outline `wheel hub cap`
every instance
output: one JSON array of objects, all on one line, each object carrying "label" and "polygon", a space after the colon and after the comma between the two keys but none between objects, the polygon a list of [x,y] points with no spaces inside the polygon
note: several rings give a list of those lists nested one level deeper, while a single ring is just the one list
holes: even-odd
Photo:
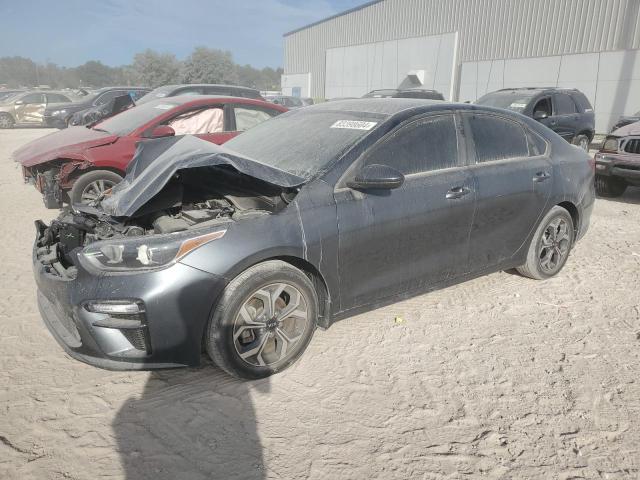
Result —
[{"label": "wheel hub cap", "polygon": [[307,303],[301,292],[291,284],[283,283],[274,283],[261,288],[249,296],[242,305],[235,319],[233,329],[233,338],[235,350],[243,361],[253,366],[268,366],[285,362],[293,355],[309,324],[309,312]]},{"label": "wheel hub cap", "polygon": [[568,254],[571,236],[569,225],[565,218],[556,218],[550,222],[543,233],[539,253],[539,263],[541,270],[548,274],[552,274],[559,270]]}]

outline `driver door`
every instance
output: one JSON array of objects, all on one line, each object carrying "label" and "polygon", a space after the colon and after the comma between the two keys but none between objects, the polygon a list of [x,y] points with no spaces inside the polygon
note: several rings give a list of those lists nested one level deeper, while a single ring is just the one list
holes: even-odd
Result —
[{"label": "driver door", "polygon": [[15,113],[16,123],[23,124],[42,124],[46,105],[45,96],[41,93],[34,93],[26,95],[15,104]]},{"label": "driver door", "polygon": [[[338,269],[340,282],[341,310],[377,303],[388,297],[412,293],[466,272],[469,247],[468,243],[474,210],[475,195],[472,177],[464,163],[463,149],[459,147],[458,121],[453,112],[421,117],[406,122],[381,139],[363,155],[337,185],[334,195],[337,206],[339,237]],[[346,184],[363,166],[377,164],[392,167],[404,175],[404,183],[397,189],[360,191],[348,188]]]}]

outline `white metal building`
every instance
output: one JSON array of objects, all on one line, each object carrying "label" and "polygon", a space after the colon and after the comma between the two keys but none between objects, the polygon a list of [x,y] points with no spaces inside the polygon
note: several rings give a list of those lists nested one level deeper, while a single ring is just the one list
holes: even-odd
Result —
[{"label": "white metal building", "polygon": [[377,0],[283,35],[285,60],[282,88],[285,94],[319,98],[359,97],[373,89],[413,85],[439,90],[451,101],[473,101],[487,92],[507,87],[530,86],[553,86],[574,87],[583,91],[594,105],[598,132],[605,132],[621,114],[630,114],[640,110],[640,0]]}]

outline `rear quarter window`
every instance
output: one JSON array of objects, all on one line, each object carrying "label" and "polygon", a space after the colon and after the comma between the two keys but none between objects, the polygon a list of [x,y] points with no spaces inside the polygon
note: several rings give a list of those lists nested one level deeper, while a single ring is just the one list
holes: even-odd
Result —
[{"label": "rear quarter window", "polygon": [[478,114],[465,114],[469,126],[470,132],[475,148],[476,163],[483,163],[514,158],[529,157],[529,143],[523,126],[512,120],[489,114]]},{"label": "rear quarter window", "polygon": [[581,113],[586,112],[592,112],[593,108],[587,97],[581,92],[576,92],[571,94],[571,95],[579,109]]}]

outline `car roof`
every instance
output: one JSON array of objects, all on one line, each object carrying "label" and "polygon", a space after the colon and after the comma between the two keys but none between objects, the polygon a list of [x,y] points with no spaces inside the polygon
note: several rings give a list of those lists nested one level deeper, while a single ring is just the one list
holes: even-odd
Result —
[{"label": "car roof", "polygon": [[554,87],[518,87],[516,88],[505,88],[498,90],[494,92],[487,92],[490,93],[527,92],[533,95],[550,91],[576,92],[578,92],[578,90],[574,88]]},{"label": "car roof", "polygon": [[188,104],[198,105],[211,103],[214,99],[217,103],[239,103],[261,105],[273,109],[285,111],[287,109],[270,102],[258,99],[243,97],[238,97],[226,95],[179,95],[181,96],[165,97],[152,100],[147,103],[158,105],[165,104],[171,104],[177,106]]},{"label": "car roof", "polygon": [[258,90],[253,88],[242,86],[223,84],[176,84],[174,85],[165,85],[157,88],[156,90],[172,90],[187,87],[214,87],[236,89],[241,90],[252,91],[256,91]]},{"label": "car roof", "polygon": [[111,86],[107,87],[103,87],[94,91],[93,93],[99,93],[112,90],[143,90],[150,91],[152,90],[148,87],[138,86]]}]

